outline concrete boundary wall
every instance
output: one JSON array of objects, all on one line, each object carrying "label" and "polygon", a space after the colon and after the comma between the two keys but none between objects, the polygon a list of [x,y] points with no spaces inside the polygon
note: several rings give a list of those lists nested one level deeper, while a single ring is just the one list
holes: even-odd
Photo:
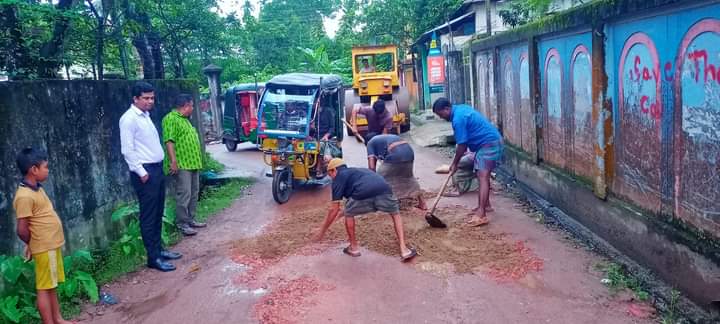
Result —
[{"label": "concrete boundary wall", "polygon": [[[21,178],[15,163],[16,154],[24,147],[33,146],[46,150],[49,155],[50,176],[44,187],[63,222],[67,249],[105,247],[109,241],[118,237],[124,225],[111,222],[111,213],[121,202],[134,201],[134,194],[129,183],[128,168],[120,152],[119,119],[131,103],[131,88],[135,81],[55,81],[0,82],[0,137],[2,141],[0,148],[0,189],[0,253],[15,253],[21,250],[22,244],[15,234],[15,217],[12,205],[15,190]],[[156,88],[156,102],[151,117],[161,132],[160,122],[163,116],[172,109],[173,99],[180,93],[190,93],[197,99],[197,84],[192,80],[149,80]],[[196,127],[199,119],[199,109],[192,120]]]},{"label": "concrete boundary wall", "polygon": [[720,107],[720,4],[716,1],[652,0],[608,0],[593,2],[515,30],[471,42],[474,92],[477,109],[498,125],[509,147],[509,163],[504,166],[506,171],[576,219],[619,250],[653,271],[662,279],[681,290],[694,301],[707,309],[717,308],[720,300]]}]

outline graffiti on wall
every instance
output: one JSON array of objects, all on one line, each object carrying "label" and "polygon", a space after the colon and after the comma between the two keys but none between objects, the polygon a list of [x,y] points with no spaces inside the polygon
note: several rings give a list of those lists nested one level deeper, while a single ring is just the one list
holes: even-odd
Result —
[{"label": "graffiti on wall", "polygon": [[[652,212],[670,212],[701,229],[720,235],[720,106],[720,18],[720,4],[649,17],[640,17],[606,25],[607,39],[601,43],[592,43],[592,32],[586,32],[540,37],[537,46],[539,61],[528,60],[522,49],[509,44],[493,48],[500,51],[499,62],[485,61],[487,74],[481,81],[487,89],[488,117],[496,123],[497,109],[502,109],[506,130],[510,129],[512,118],[519,118],[519,137],[522,149],[529,153],[538,152],[544,162],[596,181],[592,173],[594,168],[607,172],[609,189],[616,195]],[[607,103],[612,104],[612,124],[593,125],[592,74],[600,72],[608,77]],[[591,44],[601,46],[605,55],[605,67],[594,66]],[[539,70],[539,93],[532,93],[530,70]],[[595,143],[602,148],[607,144],[612,145],[608,156],[595,152]],[[498,108],[495,103],[495,85],[503,105]],[[492,50],[483,49],[483,58],[492,59]],[[605,121],[606,109],[599,109],[598,120]],[[540,127],[541,134],[534,134],[536,117]],[[540,100],[537,107],[532,107],[536,95]],[[493,77],[493,64],[499,64],[496,68],[497,78]],[[511,110],[508,106],[517,106],[520,110]],[[606,131],[612,131],[609,137],[605,137]],[[531,112],[537,108],[537,117]]]},{"label": "graffiti on wall", "polygon": [[544,144],[544,160],[561,167],[565,166],[565,162],[564,153],[565,149],[564,144],[564,135],[562,121],[562,71],[561,58],[557,49],[552,48],[547,51],[544,69],[544,101],[545,105],[544,114],[544,131],[545,135]]},{"label": "graffiti on wall", "polygon": [[660,138],[660,126],[662,114],[661,84],[658,54],[654,42],[644,33],[638,32],[631,35],[625,42],[621,55],[618,75],[619,132],[620,145],[616,162],[618,176],[616,190],[634,199],[643,201],[646,207],[652,210],[659,210],[661,197]]},{"label": "graffiti on wall", "polygon": [[592,109],[592,73],[590,52],[586,46],[581,44],[575,47],[572,57],[570,72],[570,76],[572,87],[573,108],[572,147],[572,159],[573,169],[581,175],[588,177],[592,177],[594,151],[593,144],[593,131],[591,119]]},{"label": "graffiti on wall", "polygon": [[676,163],[675,173],[676,177],[675,204],[676,214],[683,218],[696,216],[720,225],[720,149],[720,19],[704,19],[692,26],[681,42],[676,65],[679,70],[676,74],[678,78],[675,83],[676,91],[681,94],[675,99],[681,101],[675,105],[682,108],[676,113],[676,124],[677,145],[675,149]]},{"label": "graffiti on wall", "polygon": [[535,152],[535,146],[534,133],[535,124],[534,115],[531,104],[530,87],[530,78],[528,58],[526,51],[520,54],[519,73],[520,117],[520,121],[522,148],[527,152]]}]

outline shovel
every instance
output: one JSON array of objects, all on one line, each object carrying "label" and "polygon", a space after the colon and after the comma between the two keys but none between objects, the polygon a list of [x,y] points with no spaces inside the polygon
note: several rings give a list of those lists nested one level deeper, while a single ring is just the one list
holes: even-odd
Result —
[{"label": "shovel", "polygon": [[441,188],[429,212],[425,216],[426,221],[431,227],[438,228],[445,228],[448,226],[444,222],[433,214],[439,202],[439,201],[443,194],[454,172],[450,172],[447,178]]},{"label": "shovel", "polygon": [[[358,140],[359,141],[363,144],[365,144],[365,142],[363,138],[356,132],[352,132],[355,134],[353,134]],[[356,129],[344,119],[342,119],[343,123],[348,127],[351,129]]]}]

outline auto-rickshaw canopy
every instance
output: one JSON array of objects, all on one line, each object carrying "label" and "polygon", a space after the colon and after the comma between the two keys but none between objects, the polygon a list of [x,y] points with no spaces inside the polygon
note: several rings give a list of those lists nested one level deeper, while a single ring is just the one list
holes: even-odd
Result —
[{"label": "auto-rickshaw canopy", "polygon": [[331,74],[298,73],[289,73],[274,77],[270,81],[266,83],[267,87],[279,86],[280,87],[294,86],[299,87],[312,87],[316,88],[320,87],[325,88],[336,88],[342,86],[342,80],[339,76]]}]

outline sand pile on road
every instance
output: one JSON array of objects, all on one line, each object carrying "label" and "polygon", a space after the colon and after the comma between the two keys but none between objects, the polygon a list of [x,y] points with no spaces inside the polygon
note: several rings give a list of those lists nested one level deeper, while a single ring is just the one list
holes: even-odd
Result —
[{"label": "sand pile on road", "polygon": [[[429,227],[423,218],[424,212],[413,208],[402,211],[407,243],[417,249],[420,254],[416,262],[431,262],[439,264],[451,264],[455,273],[471,273],[480,271],[500,280],[521,278],[530,271],[539,271],[542,267],[542,260],[537,257],[521,242],[513,242],[505,234],[493,232],[490,226],[470,228],[462,226],[469,209],[459,206],[438,209],[435,214],[448,224],[448,229],[434,229]],[[233,253],[239,261],[243,257],[236,256],[250,256],[264,261],[263,264],[273,264],[286,256],[295,255],[310,255],[320,253],[328,248],[346,240],[346,235],[342,219],[331,226],[322,243],[313,245],[310,240],[326,215],[326,204],[320,204],[315,208],[292,212],[285,215],[271,225],[259,236],[235,242]],[[356,230],[358,239],[361,245],[371,250],[390,256],[399,257],[398,247],[391,219],[383,213],[375,213],[356,218]]]}]

